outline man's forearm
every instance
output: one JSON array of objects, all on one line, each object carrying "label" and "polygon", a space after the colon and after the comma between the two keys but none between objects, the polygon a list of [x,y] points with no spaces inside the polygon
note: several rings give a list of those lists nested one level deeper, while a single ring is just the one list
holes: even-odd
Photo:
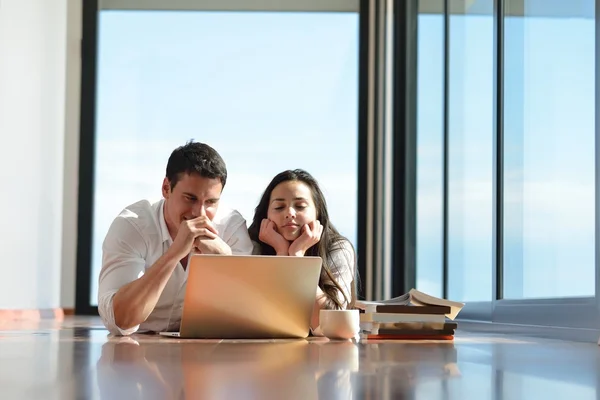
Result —
[{"label": "man's forearm", "polygon": [[232,255],[232,251],[230,246],[222,240],[219,240],[219,241],[218,245],[213,254],[230,255]]},{"label": "man's forearm", "polygon": [[113,307],[115,323],[120,329],[129,329],[144,322],[155,307],[167,283],[179,261],[178,257],[171,252],[167,251],[164,255],[159,258],[145,273],[142,277],[120,288],[113,298]]},{"label": "man's forearm", "polygon": [[196,240],[196,247],[199,252],[203,254],[211,254],[232,255],[232,251],[230,246],[220,238],[218,237],[214,239],[207,239],[201,238]]}]

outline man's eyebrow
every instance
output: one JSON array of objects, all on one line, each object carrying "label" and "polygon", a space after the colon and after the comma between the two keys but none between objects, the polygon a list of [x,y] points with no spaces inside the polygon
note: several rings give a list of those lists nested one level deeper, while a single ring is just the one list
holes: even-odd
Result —
[{"label": "man's eyebrow", "polygon": [[[192,193],[187,192],[183,192],[184,195],[196,200],[197,200],[197,196]],[[207,199],[207,201],[211,201],[215,202],[220,200],[220,198],[218,197],[213,198]]]}]

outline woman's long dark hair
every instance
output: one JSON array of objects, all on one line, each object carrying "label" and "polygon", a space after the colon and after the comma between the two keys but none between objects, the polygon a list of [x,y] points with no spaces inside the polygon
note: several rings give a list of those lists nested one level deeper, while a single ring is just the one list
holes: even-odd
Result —
[{"label": "woman's long dark hair", "polygon": [[[260,225],[262,220],[267,218],[269,205],[272,192],[280,183],[291,181],[298,181],[307,185],[311,190],[316,210],[316,216],[323,228],[322,235],[320,241],[305,252],[305,256],[320,256],[323,261],[319,282],[319,286],[327,298],[325,306],[328,309],[343,309],[343,304],[339,301],[338,293],[342,293],[349,308],[353,307],[356,299],[355,277],[351,283],[351,296],[349,300],[332,273],[343,267],[337,265],[331,256],[332,252],[338,250],[343,250],[346,245],[352,247],[350,242],[336,230],[330,221],[325,198],[316,180],[307,172],[301,169],[283,171],[274,177],[265,190],[255,210],[253,221],[248,230],[251,239],[260,245],[260,254],[267,255],[275,255],[276,251],[269,245],[262,242],[259,238]],[[356,265],[352,265],[353,275],[356,276]],[[354,254],[351,259],[355,260]]]}]

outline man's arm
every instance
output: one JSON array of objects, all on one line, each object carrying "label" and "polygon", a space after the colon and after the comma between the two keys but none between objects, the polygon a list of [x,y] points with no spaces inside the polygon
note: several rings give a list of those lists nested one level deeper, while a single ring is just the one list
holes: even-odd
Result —
[{"label": "man's arm", "polygon": [[246,222],[239,213],[234,213],[235,218],[230,223],[230,227],[220,227],[225,232],[219,232],[218,236],[214,239],[203,237],[198,237],[195,242],[195,247],[203,254],[243,255],[252,255],[254,247],[248,233]]},{"label": "man's arm", "polygon": [[213,239],[205,237],[197,237],[194,243],[194,248],[202,254],[211,254],[232,255],[231,247],[219,237]]},{"label": "man's arm", "polygon": [[147,244],[139,230],[125,216],[119,216],[112,223],[102,244],[102,266],[99,277],[98,300],[98,310],[104,324],[111,333],[125,335],[137,332],[137,327],[125,330],[116,325],[113,305],[114,297],[120,288],[137,279],[145,273]]},{"label": "man's arm", "polygon": [[236,255],[249,255],[253,254],[254,246],[250,238],[247,227],[245,219],[239,214],[239,220],[236,225],[232,232],[231,236],[227,238],[227,244],[231,250],[231,254]]},{"label": "man's arm", "polygon": [[111,333],[126,335],[135,332],[141,323],[145,321],[154,308],[171,275],[179,260],[171,249],[146,270],[147,244],[137,227],[132,224],[128,218],[119,216],[111,225],[103,243],[103,253],[102,268],[99,279],[98,309],[104,324]]},{"label": "man's arm", "polygon": [[125,330],[138,326],[146,320],[155,307],[165,287],[180,259],[176,251],[172,251],[172,247],[155,262],[150,268],[145,271],[144,275],[120,288],[114,296],[113,301],[114,322],[120,329]]},{"label": "man's arm", "polygon": [[117,218],[112,224],[103,246],[103,265],[100,277],[99,302],[99,311],[107,327],[117,330],[122,334],[129,334],[135,332],[140,324],[146,320],[155,307],[166,285],[179,261],[189,253],[195,238],[200,235],[216,238],[215,233],[209,230],[204,217],[183,222],[173,243],[167,251],[151,266],[146,271],[143,253],[147,252],[146,244],[136,227],[125,218]]}]

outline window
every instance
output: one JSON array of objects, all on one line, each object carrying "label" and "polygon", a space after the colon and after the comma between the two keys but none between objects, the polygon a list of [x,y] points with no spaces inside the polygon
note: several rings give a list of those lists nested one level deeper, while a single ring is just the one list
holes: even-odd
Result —
[{"label": "window", "polygon": [[[598,173],[596,116],[598,112],[596,70],[598,28],[594,0],[577,0],[570,2],[524,0],[476,0],[468,3],[448,2],[445,48],[438,50],[438,57],[445,52],[445,136],[438,134],[437,146],[445,146],[445,197],[442,203],[444,209],[446,256],[442,261],[442,280],[449,298],[467,303],[460,316],[465,319],[548,327],[573,328],[572,337],[597,340],[600,317],[596,292],[600,279],[597,269],[597,179]],[[422,44],[435,40],[429,36],[435,30],[420,16],[419,44],[420,76],[419,140],[423,143],[429,130],[421,128],[433,124],[439,105],[424,100],[436,82],[427,62],[434,59]],[[433,167],[434,163],[425,153],[419,155],[419,198],[425,198],[424,166]],[[421,208],[416,231],[425,233],[433,222],[423,217]],[[417,277],[426,276],[432,267],[419,259]],[[432,248],[431,241],[423,240],[419,245],[419,255]],[[431,1],[421,0],[420,5],[427,4],[430,10],[442,8]],[[547,334],[563,338],[560,328]],[[435,293],[436,288],[420,283],[423,289]]]},{"label": "window", "polygon": [[418,58],[417,115],[417,267],[416,276],[418,289],[434,296],[443,297],[443,208],[444,194],[443,190],[444,168],[444,53],[444,0],[421,0],[419,4],[418,27],[418,43],[417,54]]},{"label": "window", "polygon": [[261,193],[275,174],[286,169],[305,168],[321,183],[327,199],[332,221],[343,234],[356,244],[357,162],[358,12],[306,12],[302,13],[258,12],[138,11],[101,11],[99,15],[98,87],[95,166],[91,288],[90,303],[97,304],[97,281],[101,265],[101,245],[110,223],[123,207],[142,198],[158,199],[168,157],[173,149],[190,139],[206,142],[220,152],[227,164],[229,176],[222,198],[223,203],[238,209],[250,224]]},{"label": "window", "polygon": [[449,68],[448,185],[448,298],[459,301],[492,301],[493,209],[493,157],[494,67],[494,39],[493,0],[480,0],[465,3],[462,9],[453,9],[450,16],[449,35]]},{"label": "window", "polygon": [[503,297],[508,299],[595,296],[595,28],[593,0],[565,2],[559,7],[548,2],[528,0],[506,0],[506,9],[514,13],[505,17],[504,92],[504,266]]}]

